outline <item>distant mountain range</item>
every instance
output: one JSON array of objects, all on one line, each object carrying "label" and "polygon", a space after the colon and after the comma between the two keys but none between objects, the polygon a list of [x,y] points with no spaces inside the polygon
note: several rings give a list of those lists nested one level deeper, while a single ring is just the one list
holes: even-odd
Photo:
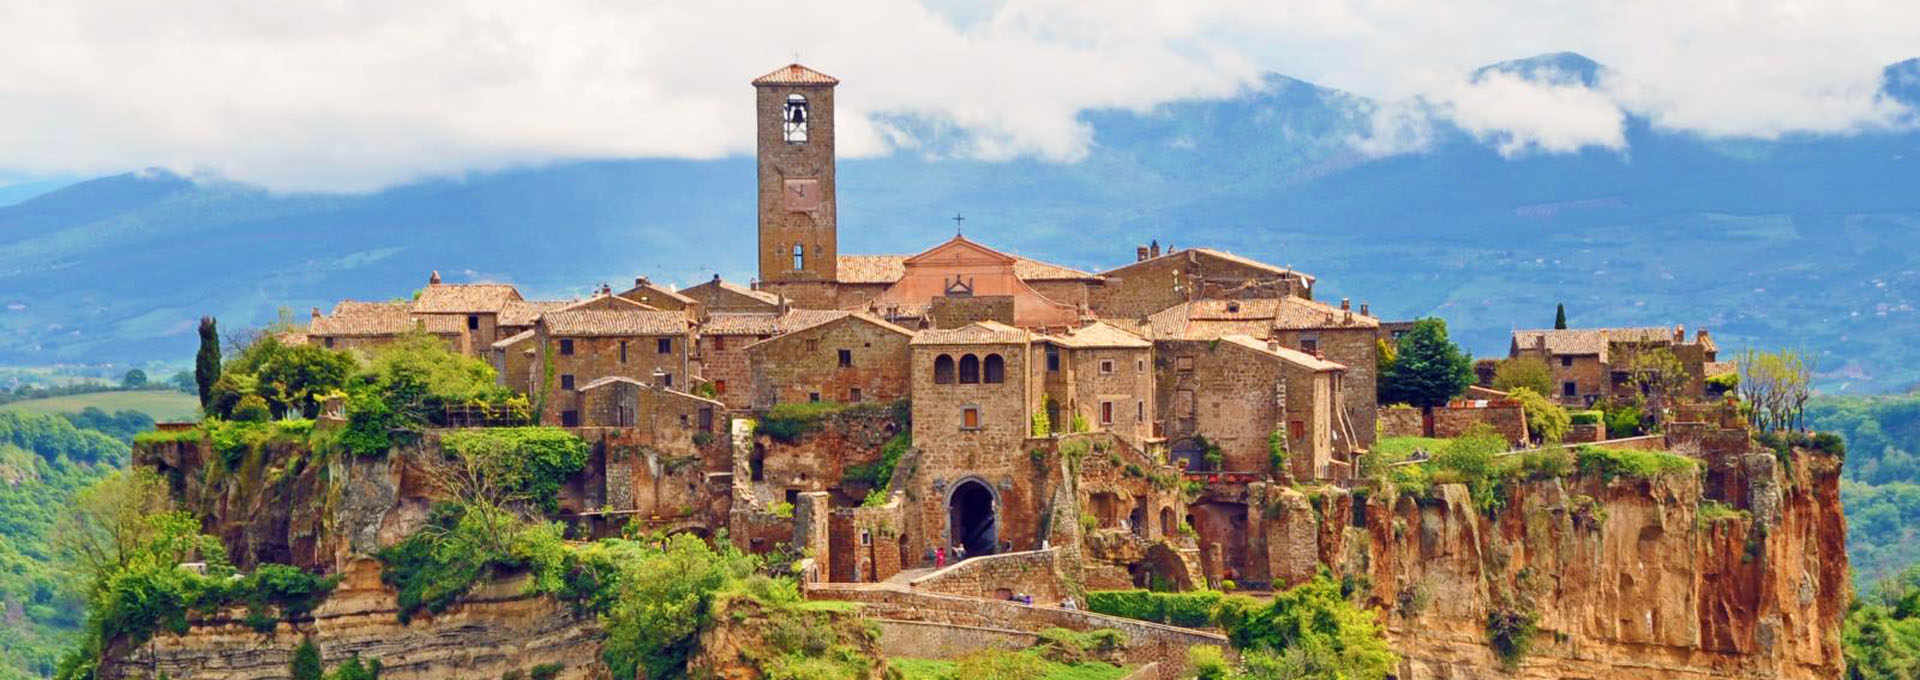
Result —
[{"label": "distant mountain range", "polygon": [[[1102,109],[1082,114],[1095,133],[1094,148],[1082,162],[929,160],[925,149],[839,163],[842,252],[915,252],[948,236],[963,212],[968,236],[1021,254],[1093,270],[1128,262],[1135,244],[1212,245],[1320,275],[1319,297],[1365,300],[1383,317],[1443,316],[1475,354],[1504,354],[1509,329],[1546,325],[1563,301],[1575,326],[1683,324],[1710,327],[1728,354],[1747,345],[1801,347],[1817,355],[1822,387],[1831,391],[1896,391],[1920,381],[1920,284],[1920,126],[1847,135],[1790,135],[1777,140],[1715,139],[1664,130],[1630,116],[1626,150],[1505,157],[1474,135],[1439,121],[1423,151],[1376,157],[1354,150],[1379,103],[1274,74],[1236,98],[1169,103],[1146,113]],[[366,194],[287,194],[155,170],[91,179],[0,209],[0,364],[184,359],[194,350],[193,320],[211,312],[229,325],[267,323],[282,308],[326,307],[339,298],[380,299],[407,296],[436,268],[452,280],[507,280],[538,296],[567,296],[640,275],[691,284],[717,273],[744,282],[753,270],[754,169],[750,158],[709,161],[647,160],[571,162],[415,183]],[[1594,86],[1602,67],[1578,55],[1555,54],[1483,68],[1563,84]],[[1920,59],[1888,66],[1883,95],[1920,109]],[[938,149],[938,126],[892,119]]]}]

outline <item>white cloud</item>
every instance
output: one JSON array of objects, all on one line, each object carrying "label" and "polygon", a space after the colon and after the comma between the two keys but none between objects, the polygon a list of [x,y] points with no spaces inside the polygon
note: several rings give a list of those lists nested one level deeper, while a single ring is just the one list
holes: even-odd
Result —
[{"label": "white cloud", "polygon": [[[1446,114],[1509,153],[1619,146],[1619,111],[1646,116],[1662,127],[1710,135],[1771,136],[1798,131],[1842,133],[1891,124],[1900,111],[1873,98],[1882,65],[1919,54],[1920,4],[1907,1],[1673,3],[1649,1],[1439,3],[1410,0],[1112,0],[1006,0],[990,3],[849,0],[783,4],[728,2],[605,3],[593,0],[264,3],[237,0],[0,3],[0,171],[31,174],[107,172],[150,165],[212,173],[280,188],[369,188],[415,177],[570,157],[663,156],[705,158],[749,152],[752,144],[749,80],[793,56],[841,78],[841,153],[860,156],[918,144],[903,128],[875,122],[874,114],[916,114],[969,134],[964,153],[989,160],[1028,155],[1066,162],[1085,156],[1092,134],[1075,115],[1095,107],[1147,108],[1174,99],[1228,95],[1270,70],[1392,102],[1375,110],[1376,135],[1356,142],[1369,153],[1389,153],[1425,145],[1432,132],[1413,112]],[[1578,51],[1614,69],[1598,93],[1494,78],[1466,84],[1463,74],[1485,63],[1559,50]]]}]

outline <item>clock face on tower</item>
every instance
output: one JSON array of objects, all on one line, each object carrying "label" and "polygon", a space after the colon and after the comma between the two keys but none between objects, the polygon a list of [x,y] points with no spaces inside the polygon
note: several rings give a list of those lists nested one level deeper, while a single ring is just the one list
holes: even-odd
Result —
[{"label": "clock face on tower", "polygon": [[818,179],[807,178],[805,179],[785,179],[783,189],[783,204],[786,210],[797,212],[806,212],[818,209],[821,201],[821,191]]}]

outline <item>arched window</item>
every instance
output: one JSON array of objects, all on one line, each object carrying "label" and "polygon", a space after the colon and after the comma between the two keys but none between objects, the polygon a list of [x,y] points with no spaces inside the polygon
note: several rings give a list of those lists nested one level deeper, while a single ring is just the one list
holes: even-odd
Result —
[{"label": "arched window", "polygon": [[806,98],[799,94],[789,94],[782,112],[783,132],[784,140],[790,143],[803,143],[807,141],[807,129],[808,119],[810,114]]},{"label": "arched window", "polygon": [[959,363],[959,382],[963,384],[972,384],[980,382],[980,361],[975,355],[967,354],[962,357]]},{"label": "arched window", "polygon": [[941,354],[934,361],[934,384],[952,384],[955,380],[955,365],[954,360],[950,355]]},{"label": "arched window", "polygon": [[793,270],[798,271],[804,269],[804,250],[803,246],[799,244],[795,244],[792,251],[793,263]]},{"label": "arched window", "polygon": [[1003,383],[1005,379],[1005,369],[1003,357],[997,354],[990,354],[985,357],[984,368],[984,383]]}]

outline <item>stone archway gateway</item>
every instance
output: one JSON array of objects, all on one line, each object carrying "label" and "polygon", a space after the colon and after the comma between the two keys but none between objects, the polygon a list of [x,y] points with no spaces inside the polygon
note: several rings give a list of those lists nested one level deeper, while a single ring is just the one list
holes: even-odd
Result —
[{"label": "stone archway gateway", "polygon": [[967,479],[956,485],[948,497],[948,546],[963,545],[968,556],[979,556],[992,554],[998,546],[997,507],[997,498],[991,487],[979,479]]}]

